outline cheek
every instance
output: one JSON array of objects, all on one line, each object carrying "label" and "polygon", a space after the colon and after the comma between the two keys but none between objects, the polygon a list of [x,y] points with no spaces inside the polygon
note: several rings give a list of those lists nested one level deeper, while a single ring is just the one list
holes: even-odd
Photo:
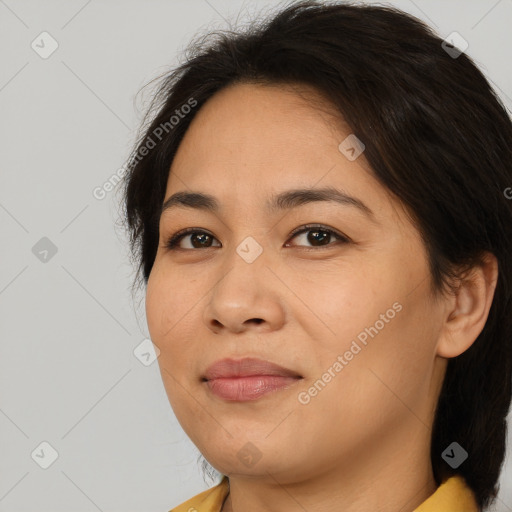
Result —
[{"label": "cheek", "polygon": [[158,361],[165,381],[171,378],[162,371],[165,370],[180,378],[179,371],[183,372],[187,365],[182,364],[187,357],[194,357],[187,354],[189,345],[179,340],[188,339],[184,333],[191,325],[194,312],[191,308],[197,301],[197,291],[191,292],[190,287],[180,280],[180,277],[162,269],[160,265],[155,265],[150,275],[147,286],[145,306],[148,329],[153,342],[160,350]]},{"label": "cheek", "polygon": [[344,393],[359,396],[365,387],[368,392],[367,399],[374,395],[376,404],[390,392],[378,378],[391,387],[403,389],[406,397],[412,398],[414,394],[424,391],[434,359],[436,314],[428,299],[428,279],[411,293],[411,283],[417,283],[422,275],[420,269],[388,263],[382,260],[378,266],[365,265],[337,270],[331,277],[318,273],[316,278],[302,278],[300,284],[303,296],[308,297],[308,304],[317,315],[310,312],[300,320],[305,331],[315,333],[314,328],[322,328],[310,337],[314,340],[315,363],[309,376],[314,380],[333,367],[339,355],[343,357],[343,370],[337,370],[334,387],[340,387]]},{"label": "cheek", "polygon": [[161,264],[155,263],[148,280],[146,292],[146,315],[148,327],[156,343],[158,339],[162,343],[165,339],[175,337],[175,333],[182,329],[187,322],[187,316],[195,313],[191,308],[198,302],[199,292],[193,286],[190,280],[185,279],[181,273],[171,271]]},{"label": "cheek", "polygon": [[157,323],[156,319],[159,317],[158,308],[159,301],[158,296],[159,291],[156,285],[155,274],[155,267],[153,267],[148,280],[146,288],[145,306],[145,310],[148,327],[152,341],[156,344],[157,332]]},{"label": "cheek", "polygon": [[314,272],[297,272],[289,277],[289,282],[294,282],[294,289],[299,290],[301,301],[296,302],[298,307],[296,318],[314,342],[314,349],[322,360],[326,354],[331,356],[349,349],[351,342],[358,334],[378,320],[380,314],[391,308],[398,293],[394,293],[392,285],[383,281],[378,272],[372,273],[370,266],[360,263],[351,265],[335,265],[324,270],[318,269]]},{"label": "cheek", "polygon": [[417,296],[413,294],[406,297],[393,293],[383,293],[379,300],[368,307],[370,314],[366,313],[364,323],[354,327],[354,331],[343,340],[343,354],[347,363],[337,383],[339,392],[343,393],[351,404],[359,404],[371,417],[372,411],[379,417],[395,418],[414,415],[427,421],[428,412],[424,410],[425,400],[429,393],[435,356],[435,347],[436,337],[434,313],[422,291]]},{"label": "cheek", "polygon": [[[338,433],[345,441],[345,446],[357,446],[369,439],[377,439],[385,432],[405,422],[414,424],[419,419],[427,425],[429,410],[426,398],[429,394],[433,361],[431,343],[434,334],[420,327],[426,317],[410,303],[404,301],[401,308],[387,324],[376,323],[380,316],[371,315],[372,321],[366,325],[353,327],[355,333],[342,337],[322,354],[317,366],[311,373],[301,396],[301,404],[298,410],[300,423],[303,427],[303,437],[314,436],[325,424],[337,425]],[[386,314],[388,304],[385,300],[383,309],[377,305],[373,311]],[[357,333],[365,333],[366,345],[357,337]],[[325,451],[329,450],[328,444],[333,439],[329,438],[325,440]],[[339,332],[346,328],[340,319]],[[343,357],[341,363],[337,356]]]},{"label": "cheek", "polygon": [[151,339],[160,351],[158,362],[163,384],[170,404],[183,428],[189,429],[188,422],[199,412],[194,410],[195,404],[186,390],[193,371],[193,363],[197,357],[198,349],[194,344],[194,337],[190,333],[194,331],[194,324],[197,329],[197,310],[195,317],[193,307],[198,301],[198,290],[191,288],[190,280],[186,281],[178,275],[163,269],[161,265],[155,264],[149,277],[146,292],[146,318]]}]

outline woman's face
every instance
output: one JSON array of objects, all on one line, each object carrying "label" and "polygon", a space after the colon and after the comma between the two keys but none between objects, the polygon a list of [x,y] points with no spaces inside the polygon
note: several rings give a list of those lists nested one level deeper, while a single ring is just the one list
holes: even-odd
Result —
[{"label": "woman's face", "polygon": [[[240,84],[221,90],[201,108],[186,133],[170,169],[165,200],[178,192],[205,194],[215,197],[217,211],[198,201],[171,206],[161,215],[159,247],[147,287],[146,312],[151,339],[160,350],[159,364],[167,395],[181,426],[210,463],[222,473],[267,477],[271,473],[280,483],[293,482],[330,471],[376,472],[392,466],[403,467],[404,458],[428,461],[432,417],[446,365],[435,353],[441,330],[443,306],[430,295],[430,279],[425,250],[419,235],[398,202],[372,177],[363,152],[359,158],[348,128],[290,88]],[[263,358],[292,371],[298,378],[204,380],[207,368],[219,359]],[[328,188],[354,198],[335,201],[293,194],[273,208],[268,207],[276,196],[300,189],[322,190]],[[183,236],[172,249],[165,247],[171,236],[187,227],[199,232]],[[219,396],[212,389],[238,390],[240,394]],[[269,382],[279,386],[271,392],[257,394]],[[293,235],[294,230],[313,223],[309,230]],[[301,88],[317,101],[313,90]]]}]

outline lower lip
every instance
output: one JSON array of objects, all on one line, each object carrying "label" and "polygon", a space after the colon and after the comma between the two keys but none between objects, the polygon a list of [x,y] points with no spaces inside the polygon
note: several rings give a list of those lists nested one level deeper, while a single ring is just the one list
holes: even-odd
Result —
[{"label": "lower lip", "polygon": [[224,378],[219,378],[207,381],[206,383],[213,394],[225,400],[242,402],[256,400],[265,395],[276,391],[286,389],[301,379],[297,378],[280,376],[267,376],[255,376]]}]

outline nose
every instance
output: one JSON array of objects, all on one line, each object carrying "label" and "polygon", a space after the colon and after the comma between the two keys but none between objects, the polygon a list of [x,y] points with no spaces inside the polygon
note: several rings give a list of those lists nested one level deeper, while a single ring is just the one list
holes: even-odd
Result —
[{"label": "nose", "polygon": [[255,329],[258,333],[269,332],[281,328],[285,320],[285,309],[283,305],[283,289],[282,284],[274,275],[267,265],[268,261],[262,254],[250,264],[235,252],[224,267],[224,272],[217,280],[213,287],[203,314],[203,319],[208,328],[217,334],[227,332],[239,334],[249,329]]}]

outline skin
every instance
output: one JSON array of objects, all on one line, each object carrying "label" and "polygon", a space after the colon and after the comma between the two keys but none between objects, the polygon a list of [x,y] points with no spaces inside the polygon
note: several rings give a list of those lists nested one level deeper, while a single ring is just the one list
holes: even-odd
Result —
[{"label": "skin", "polygon": [[[351,162],[337,147],[352,131],[341,120],[332,116],[314,89],[237,83],[220,91],[199,110],[183,140],[170,169],[165,198],[180,190],[213,194],[222,205],[218,214],[185,207],[169,210],[161,216],[159,249],[147,284],[146,313],[151,338],[161,351],[158,360],[168,399],[183,429],[215,469],[230,477],[230,491],[222,512],[368,511],[395,512],[412,511],[436,490],[430,459],[430,438],[434,412],[448,360],[467,350],[484,327],[495,289],[497,266],[494,256],[473,271],[455,294],[432,295],[425,248],[404,207],[374,178],[363,154]],[[261,357],[298,372],[303,378],[287,389],[276,391],[251,402],[228,402],[211,394],[200,377],[210,364],[225,357]],[[271,195],[293,188],[333,186],[363,201],[373,211],[375,222],[355,207],[331,202],[315,202],[271,214],[263,206]],[[348,348],[359,333],[371,326],[397,302],[403,307],[353,358],[308,404],[299,403],[298,392],[307,391]],[[305,233],[290,237],[292,229],[315,222],[349,237],[348,244],[329,236],[322,246],[313,246]],[[181,240],[181,252],[164,247],[170,236],[190,226],[213,236],[209,248],[193,245],[190,234]],[[264,250],[254,262],[248,263],[235,250],[248,235],[254,238]],[[237,454],[250,441],[262,457],[249,467]]]}]

